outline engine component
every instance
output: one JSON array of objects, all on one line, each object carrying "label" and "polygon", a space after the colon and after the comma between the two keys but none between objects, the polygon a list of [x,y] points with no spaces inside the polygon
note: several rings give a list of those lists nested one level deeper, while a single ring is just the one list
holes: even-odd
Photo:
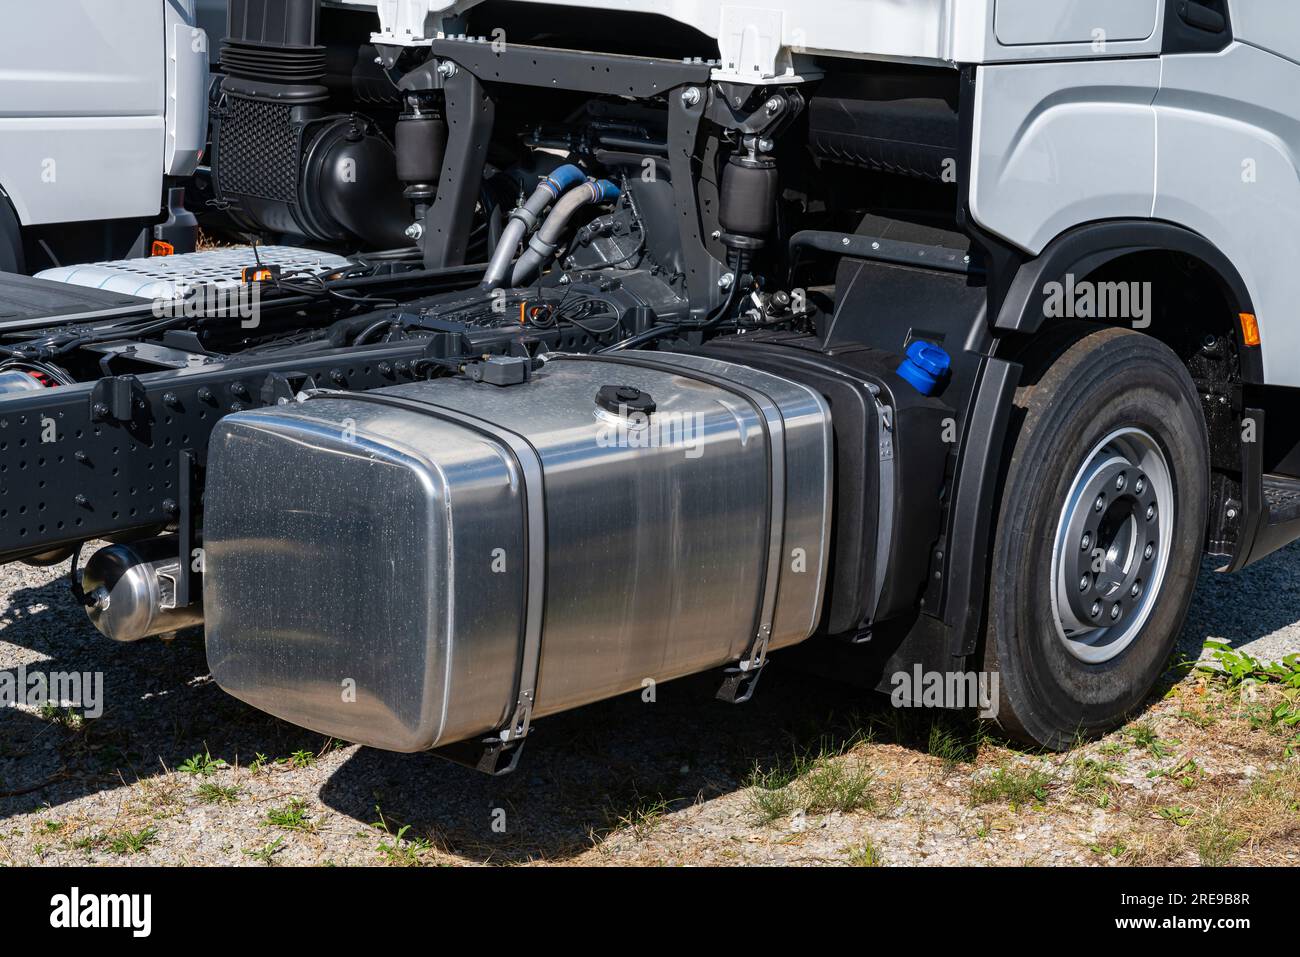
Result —
[{"label": "engine component", "polygon": [[512,285],[519,286],[528,282],[543,268],[553,255],[573,215],[583,206],[611,201],[620,195],[619,187],[607,180],[589,181],[572,189],[559,201],[529,242],[528,248],[523,252],[516,263],[511,276]]},{"label": "engine component", "polygon": [[238,223],[252,230],[300,236],[322,243],[363,241],[378,248],[406,246],[405,232],[411,214],[398,179],[395,148],[367,116],[330,112],[326,72],[326,47],[317,44],[318,8],[310,2],[241,0],[230,5],[229,34],[222,46],[222,63],[225,74],[212,116],[212,174],[215,197]]},{"label": "engine component", "polygon": [[584,182],[586,178],[581,169],[573,165],[564,165],[556,169],[540,182],[526,201],[512,211],[482,280],[481,289],[488,290],[498,288],[506,278],[518,244],[529,231],[534,230],[543,211],[571,187]]},{"label": "engine component", "polygon": [[[205,522],[207,653],[215,678],[230,694],[288,720],[341,738],[399,751],[421,750],[497,731],[497,738],[518,740],[533,718],[729,662],[762,663],[766,650],[801,642],[820,619],[831,511],[831,433],[828,407],[817,392],[774,375],[701,357],[629,352],[616,357],[554,356],[524,384],[502,388],[451,377],[353,395],[319,394],[300,403],[228,415],[217,424],[209,449]],[[610,384],[653,396],[653,411],[614,416],[595,402]]]},{"label": "engine component", "polygon": [[202,623],[202,605],[198,601],[182,607],[176,605],[177,583],[182,571],[178,537],[173,535],[111,545],[96,551],[81,572],[81,587],[87,598],[87,612],[94,626],[103,634],[117,641],[130,642],[154,635],[163,634]]},{"label": "engine component", "polygon": [[318,98],[293,99],[307,87],[252,88],[231,76],[223,80],[221,104],[213,117],[213,183],[218,201],[228,204],[227,212],[248,228],[331,243],[360,240],[379,248],[395,248],[406,244],[405,231],[411,215],[397,176],[395,151],[371,121],[359,115],[324,114]]}]

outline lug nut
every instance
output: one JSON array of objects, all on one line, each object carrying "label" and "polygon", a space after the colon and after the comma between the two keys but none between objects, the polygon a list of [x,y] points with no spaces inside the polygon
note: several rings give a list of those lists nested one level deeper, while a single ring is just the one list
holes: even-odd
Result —
[{"label": "lug nut", "polygon": [[1126,475],[1122,472],[1117,475],[1115,485],[1117,491],[1122,491],[1126,484]]},{"label": "lug nut", "polygon": [[1100,512],[1104,509],[1106,500],[1104,494],[1099,494],[1094,504],[1094,511]]},{"label": "lug nut", "polygon": [[1086,551],[1091,547],[1092,542],[1092,538],[1090,533],[1085,532],[1082,537],[1081,542],[1081,550]]},{"label": "lug nut", "polygon": [[1144,560],[1150,560],[1154,553],[1154,545],[1149,542],[1144,551]]},{"label": "lug nut", "polygon": [[1094,602],[1091,608],[1091,617],[1099,617],[1101,610],[1101,606],[1100,602]]},{"label": "lug nut", "polygon": [[1091,583],[1091,579],[1089,574],[1085,573],[1080,579],[1079,588],[1080,591],[1087,591]]},{"label": "lug nut", "polygon": [[1155,517],[1156,513],[1156,509],[1155,505],[1149,505],[1146,511],[1146,517],[1147,521],[1152,521]]},{"label": "lug nut", "polygon": [[1135,582],[1132,586],[1130,590],[1130,596],[1135,599],[1139,597],[1141,593],[1140,583]]},{"label": "lug nut", "polygon": [[1136,481],[1134,489],[1137,494],[1141,494],[1145,488],[1145,478],[1140,476]]},{"label": "lug nut", "polygon": [[1117,603],[1111,607],[1110,614],[1111,621],[1117,620],[1121,613],[1121,606]]}]

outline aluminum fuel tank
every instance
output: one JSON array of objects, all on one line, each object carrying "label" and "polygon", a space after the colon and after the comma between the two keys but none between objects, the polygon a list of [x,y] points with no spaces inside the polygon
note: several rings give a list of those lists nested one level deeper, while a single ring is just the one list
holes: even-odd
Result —
[{"label": "aluminum fuel tank", "polygon": [[744,658],[762,635],[774,649],[801,641],[817,627],[825,583],[832,487],[830,414],[823,397],[805,386],[733,363],[666,353],[630,352],[608,357],[554,356],[526,382],[505,388],[456,376],[357,394],[317,393],[305,401],[227,416],[216,425],[209,448],[204,520],[204,605],[209,663],[221,687],[258,708],[323,733],[389,750],[420,750],[506,729],[533,718]]}]

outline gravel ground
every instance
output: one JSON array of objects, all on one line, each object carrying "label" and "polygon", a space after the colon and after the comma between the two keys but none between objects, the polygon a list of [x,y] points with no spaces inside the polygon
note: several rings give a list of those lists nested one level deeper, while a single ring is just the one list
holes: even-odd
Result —
[{"label": "gravel ground", "polygon": [[[795,863],[908,864],[1300,863],[1299,743],[1261,717],[1280,699],[1271,687],[1230,690],[1195,672],[1164,685],[1137,723],[1062,757],[1019,752],[960,716],[894,712],[884,699],[774,665],[752,702],[735,708],[713,701],[714,675],[661,685],[655,704],[630,695],[540,722],[515,775],[493,780],[427,755],[398,755],[339,744],[254,711],[220,691],[207,675],[200,636],[119,646],[97,635],[68,595],[60,570],[0,567],[0,671],[103,672],[105,706],[100,718],[16,708],[0,711],[0,864],[142,863],[159,864]],[[1271,661],[1300,650],[1300,546],[1294,546],[1236,577],[1204,572],[1180,647],[1194,658],[1211,638]]]}]

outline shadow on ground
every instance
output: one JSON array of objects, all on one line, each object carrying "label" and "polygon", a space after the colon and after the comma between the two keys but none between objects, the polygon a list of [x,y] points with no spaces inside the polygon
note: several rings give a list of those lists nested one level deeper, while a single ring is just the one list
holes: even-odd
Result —
[{"label": "shadow on ground", "polygon": [[[319,790],[322,803],[366,825],[374,821],[376,809],[438,846],[470,859],[500,861],[564,858],[590,848],[592,836],[655,811],[679,807],[742,788],[754,766],[770,766],[801,750],[837,750],[866,732],[924,749],[934,715],[898,714],[882,696],[783,668],[779,656],[750,703],[735,707],[714,700],[717,675],[701,675],[658,686],[654,703],[633,694],[539,721],[516,773],[493,779],[429,755],[400,755],[362,748],[353,750]],[[0,616],[0,644],[16,645],[42,671],[96,671],[104,674],[104,716],[77,727],[9,709],[0,715],[0,819],[164,773],[198,751],[246,766],[259,754],[275,757],[323,749],[323,737],[257,712],[222,692],[208,677],[201,639],[195,631],[172,642],[150,641],[118,646],[93,632],[59,580],[13,592]],[[1300,546],[1294,546],[1232,579],[1211,574],[1207,563],[1180,643],[1183,654],[1195,655],[1207,637],[1242,645],[1290,626],[1300,617]],[[974,722],[957,715],[938,719],[965,735],[976,735]],[[2,671],[17,672],[12,654]]]}]

